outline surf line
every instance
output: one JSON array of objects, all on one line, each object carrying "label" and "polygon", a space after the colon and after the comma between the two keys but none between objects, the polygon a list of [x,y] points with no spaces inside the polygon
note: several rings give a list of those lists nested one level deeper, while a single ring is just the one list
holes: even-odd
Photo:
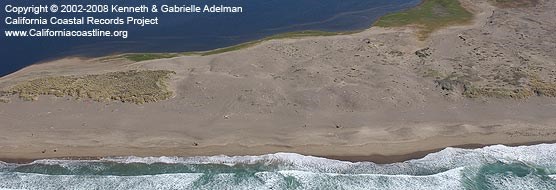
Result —
[{"label": "surf line", "polygon": [[206,5],[202,6],[194,5],[184,5],[180,6],[174,5],[162,5],[160,8],[161,12],[166,13],[242,13],[243,11],[243,7],[239,6],[234,6],[214,5]]}]

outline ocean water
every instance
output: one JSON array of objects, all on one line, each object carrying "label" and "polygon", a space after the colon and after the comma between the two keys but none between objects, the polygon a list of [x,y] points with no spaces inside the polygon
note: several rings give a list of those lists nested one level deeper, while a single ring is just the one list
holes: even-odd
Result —
[{"label": "ocean water", "polygon": [[[208,50],[237,44],[261,38],[279,33],[306,30],[339,31],[356,30],[370,27],[377,18],[387,13],[409,8],[418,4],[421,0],[211,0],[195,1],[173,0],[140,1],[86,0],[75,1],[67,0],[1,0],[0,5],[3,9],[6,5],[23,6],[51,4],[102,4],[127,6],[150,5],[154,4],[159,5],[165,4],[172,5],[206,4],[211,5],[242,6],[244,12],[240,14],[172,14],[140,13],[132,14],[110,13],[75,13],[57,14],[49,13],[38,15],[17,15],[1,10],[0,34],[0,77],[29,65],[47,60],[68,56],[101,56],[115,53],[132,52],[178,52]],[[138,17],[159,17],[159,25],[155,26],[87,25],[62,25],[58,26],[44,25],[31,26],[25,25],[8,25],[3,21],[7,16],[14,17],[23,16],[31,18],[56,16],[60,18],[69,18],[87,16],[94,16],[98,18],[108,18],[133,16]],[[70,30],[96,29],[105,30],[128,30],[130,36],[126,39],[107,37],[81,38],[77,37],[67,38],[63,37],[33,38],[9,38],[5,36],[4,30],[22,30],[31,28],[40,29],[46,28],[57,30],[65,29]]]},{"label": "ocean water", "polygon": [[466,189],[478,190],[487,189],[519,190],[524,189],[556,189],[556,144],[542,144],[530,146],[510,147],[499,145],[476,149],[447,148],[441,151],[429,154],[425,158],[390,164],[377,164],[370,162],[351,162],[334,160],[291,153],[280,153],[257,156],[240,156],[234,157],[222,156],[200,157],[116,157],[97,160],[38,160],[28,164],[0,163],[0,189],[235,189],[369,189],[394,190],[447,189],[451,190]]}]

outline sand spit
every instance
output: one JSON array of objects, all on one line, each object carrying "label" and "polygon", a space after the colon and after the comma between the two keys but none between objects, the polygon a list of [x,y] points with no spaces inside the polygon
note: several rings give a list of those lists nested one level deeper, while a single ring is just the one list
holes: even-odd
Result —
[{"label": "sand spit", "polygon": [[432,33],[426,40],[419,40],[413,27],[393,28],[372,28],[363,32],[349,35],[272,40],[241,50],[206,56],[187,56],[138,62],[121,59],[84,59],[71,58],[32,66],[0,79],[0,88],[5,89],[22,82],[47,76],[79,76],[131,70],[164,70],[176,72],[169,79],[169,88],[174,94],[170,99],[141,105],[117,102],[98,102],[86,99],[79,100],[69,97],[41,96],[38,100],[31,102],[12,97],[5,103],[0,102],[0,158],[19,158],[29,159],[51,157],[134,155],[140,156],[245,155],[263,154],[277,152],[295,152],[303,154],[336,156],[403,155],[446,147],[470,144],[524,144],[532,142],[547,142],[556,140],[556,100],[551,90],[556,82],[556,24],[555,1],[541,0],[533,7],[500,8],[480,0],[461,0],[462,4],[475,14],[474,23],[466,25],[450,27]]}]

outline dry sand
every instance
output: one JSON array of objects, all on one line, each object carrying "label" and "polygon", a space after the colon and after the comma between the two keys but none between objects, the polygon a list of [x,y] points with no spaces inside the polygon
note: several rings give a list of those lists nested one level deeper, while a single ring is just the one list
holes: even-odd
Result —
[{"label": "dry sand", "polygon": [[[556,2],[544,0],[534,7],[498,9],[481,0],[462,0],[463,4],[477,15],[472,25],[450,27],[434,33],[425,41],[419,41],[411,27],[389,29],[374,27],[360,33],[339,36],[273,40],[243,50],[208,56],[188,56],[134,63],[126,60],[86,59],[70,58],[31,66],[0,79],[0,88],[5,88],[18,82],[42,76],[63,75],[79,75],[133,69],[162,69],[175,71],[170,83],[176,96],[166,101],[141,105],[113,102],[99,102],[44,96],[33,102],[26,102],[13,97],[10,103],[0,103],[0,158],[7,160],[57,157],[116,156],[120,155],[153,156],[236,155],[254,155],[278,152],[292,152],[352,160],[368,159],[383,163],[413,158],[444,147],[495,144],[526,144],[534,142],[552,142],[556,140],[556,98],[534,97],[524,99],[466,98],[456,91],[442,91],[432,78],[423,76],[423,70],[434,70],[443,73],[467,73],[472,71],[481,85],[505,85],[490,78],[490,74],[518,67],[541,68],[538,75],[547,81],[555,82],[556,62]],[[416,56],[415,51],[428,47],[430,56],[424,58]]]}]

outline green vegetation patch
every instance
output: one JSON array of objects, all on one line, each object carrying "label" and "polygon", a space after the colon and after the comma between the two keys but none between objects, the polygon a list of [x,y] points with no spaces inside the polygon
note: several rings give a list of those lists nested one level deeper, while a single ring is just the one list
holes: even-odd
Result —
[{"label": "green vegetation patch", "polygon": [[124,54],[123,57],[132,61],[138,62],[143,61],[159,59],[171,58],[179,56],[181,54],[173,53],[132,53],[130,54]]},{"label": "green vegetation patch", "polygon": [[248,42],[232,46],[228,47],[221,48],[203,52],[193,52],[190,54],[197,55],[205,56],[210,55],[217,54],[234,51],[250,47],[257,44],[261,42],[262,41],[250,41],[252,42]]},{"label": "green vegetation patch", "polygon": [[474,16],[462,6],[458,0],[425,0],[422,4],[414,8],[405,11],[389,14],[380,18],[375,24],[376,26],[387,27],[397,27],[410,25],[414,25],[420,28],[419,36],[421,39],[425,39],[432,32],[440,28],[445,27],[450,25],[463,24],[470,22]]},{"label": "green vegetation patch", "polygon": [[259,40],[253,41],[248,42],[228,47],[202,52],[198,52],[195,54],[204,56],[209,55],[218,54],[226,52],[234,51],[250,47],[265,41],[279,39],[296,38],[316,36],[328,36],[341,35],[350,34],[358,32],[359,31],[341,32],[333,32],[319,31],[309,30],[307,31],[291,32],[273,35]]},{"label": "green vegetation patch", "polygon": [[168,88],[167,81],[173,71],[158,70],[154,71],[147,70],[141,71],[130,70],[132,71],[114,72],[104,74],[80,76],[57,76],[40,78],[20,83],[8,89],[5,93],[16,94],[24,100],[36,100],[41,95],[53,95],[58,97],[69,96],[77,98],[88,98],[99,102],[113,100],[140,104],[158,101],[168,99],[172,96],[172,92]]},{"label": "green vegetation patch", "polygon": [[284,33],[273,35],[263,39],[264,40],[280,39],[291,38],[309,37],[314,36],[328,36],[341,35],[350,34],[358,32],[359,31],[343,32],[332,32],[320,31],[312,30],[308,30],[306,31],[292,32]]},{"label": "green vegetation patch", "polygon": [[125,54],[120,56],[114,57],[110,57],[105,60],[120,58],[124,58],[136,62],[151,60],[160,59],[171,58],[181,56],[188,56],[197,55],[204,56],[217,54],[234,51],[251,47],[262,42],[276,39],[297,38],[315,36],[328,36],[349,34],[358,32],[360,31],[340,32],[311,31],[301,31],[297,32],[292,32],[273,35],[262,39],[243,43],[237,45],[206,51],[183,52],[181,53],[135,53]]}]

